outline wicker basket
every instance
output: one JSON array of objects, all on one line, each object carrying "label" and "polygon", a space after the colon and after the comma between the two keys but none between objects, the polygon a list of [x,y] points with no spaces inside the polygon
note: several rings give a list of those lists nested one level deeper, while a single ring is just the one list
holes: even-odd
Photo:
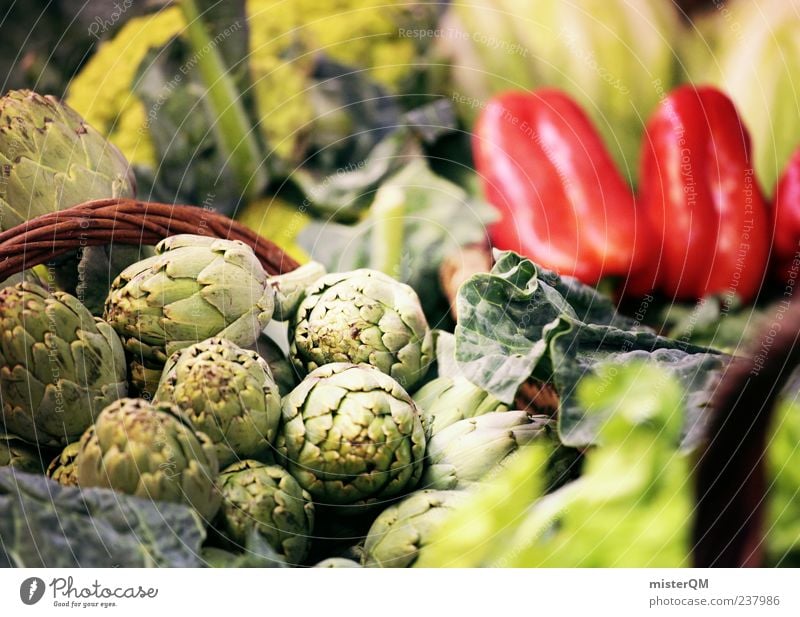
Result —
[{"label": "wicker basket", "polygon": [[64,210],[46,214],[0,233],[0,281],[18,273],[83,247],[117,243],[129,245],[154,245],[172,234],[196,234],[241,241],[252,247],[268,274],[280,274],[296,269],[299,264],[273,243],[226,216],[193,206],[165,204],[128,199],[104,199],[84,203]]}]

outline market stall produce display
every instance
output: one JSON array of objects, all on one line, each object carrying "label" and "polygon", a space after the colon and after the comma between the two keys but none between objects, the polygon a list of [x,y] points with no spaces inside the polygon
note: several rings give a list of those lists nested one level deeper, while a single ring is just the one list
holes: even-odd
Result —
[{"label": "market stall produce display", "polygon": [[[207,6],[200,0],[179,0],[166,6],[137,8],[104,33],[64,81],[65,97],[14,89],[0,98],[0,567],[308,567],[331,569],[389,567],[593,567],[780,566],[800,564],[797,445],[800,432],[800,312],[793,297],[800,269],[800,115],[791,84],[797,15],[770,0],[756,16],[743,0],[685,15],[667,0],[597,2],[337,3],[285,0],[284,12],[261,0]],[[741,19],[747,41],[731,42],[724,15]]]}]

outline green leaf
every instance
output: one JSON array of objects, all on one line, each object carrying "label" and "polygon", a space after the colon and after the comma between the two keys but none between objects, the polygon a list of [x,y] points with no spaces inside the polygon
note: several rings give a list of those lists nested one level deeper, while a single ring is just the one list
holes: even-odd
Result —
[{"label": "green leaf", "polygon": [[511,252],[498,254],[492,273],[475,275],[460,287],[458,299],[459,324],[456,329],[456,359],[465,377],[507,404],[512,402],[519,386],[531,376],[551,381],[560,396],[559,435],[567,446],[584,446],[595,442],[604,418],[585,409],[574,397],[576,385],[585,376],[594,373],[599,366],[610,363],[617,365],[639,360],[662,366],[686,388],[684,427],[684,443],[689,448],[701,437],[706,386],[713,373],[724,365],[728,358],[714,350],[659,336],[630,319],[617,314],[612,304],[595,290],[573,279],[558,276]]},{"label": "green leaf", "polygon": [[769,565],[796,567],[800,564],[800,519],[797,515],[797,505],[800,500],[800,407],[797,402],[797,388],[792,391],[791,397],[782,404],[774,422],[774,433],[769,441],[767,460],[768,487],[765,530],[766,536],[767,558]]},{"label": "green leaf", "polygon": [[500,254],[491,273],[474,275],[459,290],[457,303],[459,320],[456,330],[456,358],[465,377],[506,403],[512,403],[518,387],[530,376],[548,352],[544,336],[547,331],[558,327],[561,315],[577,318],[573,308],[556,289],[542,280],[536,264],[514,253],[508,252]]},{"label": "green leaf", "polygon": [[358,121],[365,123],[356,134],[365,134],[374,140],[377,135],[382,139],[368,142],[369,148],[359,147],[361,154],[351,155],[345,163],[338,159],[314,161],[292,172],[291,179],[300,189],[305,197],[306,206],[334,220],[349,222],[355,221],[372,203],[376,191],[390,177],[414,160],[423,158],[421,144],[434,141],[441,135],[455,129],[455,117],[449,101],[440,100],[403,114],[398,113],[387,126],[373,124],[380,122],[378,118],[369,119],[369,114]]},{"label": "green leaf", "polygon": [[202,522],[190,507],[177,504],[157,502],[124,495],[105,489],[81,489],[61,486],[45,477],[16,472],[4,467],[0,472],[0,563],[21,567],[194,567],[202,564],[198,553],[206,534]]},{"label": "green leaf", "polygon": [[666,378],[676,378],[684,390],[683,406],[682,437],[685,448],[692,448],[702,438],[705,418],[705,410],[709,397],[708,383],[727,361],[725,356],[697,347],[642,331],[637,332],[621,330],[612,327],[581,323],[562,318],[560,326],[553,331],[548,346],[553,371],[552,382],[560,396],[558,419],[559,434],[563,443],[570,446],[582,446],[595,442],[607,417],[593,406],[577,398],[578,385],[586,376],[598,374],[598,370],[617,372],[630,363],[639,362],[658,365]]}]

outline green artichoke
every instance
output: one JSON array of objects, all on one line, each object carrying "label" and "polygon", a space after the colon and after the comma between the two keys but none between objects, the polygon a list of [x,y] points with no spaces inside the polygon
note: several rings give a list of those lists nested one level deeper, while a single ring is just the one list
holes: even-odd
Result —
[{"label": "green artichoke", "polygon": [[312,567],[318,568],[360,568],[361,566],[359,563],[350,559],[339,557],[330,557],[319,562]]},{"label": "green artichoke", "polygon": [[283,424],[277,443],[279,452],[287,459],[289,471],[317,502],[335,505],[356,505],[370,504],[399,495],[415,486],[420,478],[425,450],[425,436],[419,414],[412,399],[398,383],[372,366],[334,363],[316,369],[284,399],[282,409]]},{"label": "green artichoke", "polygon": [[4,435],[0,434],[0,468],[5,467],[11,467],[24,472],[33,473],[42,473],[42,462],[37,452],[36,448],[10,435]]},{"label": "green artichoke", "polygon": [[211,520],[219,508],[220,498],[216,483],[219,470],[214,445],[205,434],[194,431],[191,425],[174,405],[162,402],[153,404],[140,399],[121,399],[101,411],[94,425],[81,436],[79,452],[76,459],[77,479],[82,488],[95,487],[110,488],[120,492],[159,501],[185,503],[190,505],[206,520]]},{"label": "green artichoke", "polygon": [[289,564],[299,565],[308,554],[314,522],[314,507],[310,496],[286,470],[276,465],[267,465],[251,460],[243,460],[229,467],[220,474],[220,488],[223,500],[219,515],[217,528],[235,545],[244,547],[249,533],[256,529]]},{"label": "green artichoke", "polygon": [[454,423],[467,418],[477,417],[490,412],[504,411],[508,410],[508,406],[502,403],[489,393],[475,385],[464,377],[439,377],[429,382],[415,393],[413,397],[422,414],[423,423],[429,436],[434,435]]},{"label": "green artichoke", "polygon": [[485,415],[456,422],[435,435],[428,440],[426,468],[419,486],[429,489],[439,489],[443,490],[468,488],[504,465],[515,452],[544,433],[544,424],[540,421],[532,422],[524,411],[491,412]]},{"label": "green artichoke", "polygon": [[432,535],[446,520],[451,513],[465,501],[466,492],[456,491],[420,490],[411,494],[400,502],[384,510],[376,519],[370,529],[365,542],[362,564],[367,567],[410,567],[418,556],[419,550],[429,542]]},{"label": "green artichoke", "polygon": [[213,336],[225,338],[238,345],[247,346],[253,343],[272,316],[274,305],[274,292],[267,284],[267,275],[251,248],[241,242],[191,235],[180,235],[167,238],[157,245],[155,255],[127,267],[114,282],[105,306],[104,317],[120,335],[132,359],[132,379],[137,387],[146,392],[152,392],[158,384],[162,368],[170,355],[176,351]]},{"label": "green artichoke", "polygon": [[156,395],[156,400],[175,404],[193,424],[195,429],[206,434],[215,445],[220,466],[226,466],[238,460],[248,458],[264,459],[271,456],[271,445],[276,435],[281,413],[281,398],[268,365],[255,351],[245,350],[225,339],[211,338],[174,353],[167,362]]},{"label": "green artichoke", "polygon": [[46,471],[46,475],[55,481],[65,486],[78,486],[75,460],[80,450],[80,442],[74,442],[67,445],[58,456],[51,461]]},{"label": "green artichoke", "polygon": [[117,335],[106,323],[95,319],[76,298],[62,292],[49,293],[37,285],[21,283],[0,290],[0,399],[5,430],[15,434],[27,441],[48,446],[62,446],[76,440],[104,407],[126,394],[126,368],[123,348]]},{"label": "green artichoke", "polygon": [[346,362],[371,364],[393,378],[406,388],[411,388],[423,378],[433,358],[432,336],[418,298],[413,289],[380,272],[361,268],[352,272],[328,274],[307,290],[306,297],[298,308],[290,334],[290,355],[295,365],[301,372],[312,371],[320,366],[335,362]]},{"label": "green artichoke", "polygon": [[27,90],[9,92],[0,99],[0,164],[3,170],[3,180],[0,184],[0,230],[6,230],[37,216],[97,198],[134,196],[135,184],[131,168],[120,152],[88,124],[72,109],[51,96],[43,96]]}]

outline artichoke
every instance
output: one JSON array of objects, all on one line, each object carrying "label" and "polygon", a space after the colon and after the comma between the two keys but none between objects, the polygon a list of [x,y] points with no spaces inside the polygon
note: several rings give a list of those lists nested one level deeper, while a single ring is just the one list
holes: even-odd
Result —
[{"label": "artichoke", "polygon": [[77,480],[82,488],[95,487],[110,488],[120,492],[159,501],[185,503],[191,506],[206,520],[211,520],[219,508],[220,498],[216,483],[219,470],[214,445],[206,435],[196,432],[175,406],[164,402],[152,404],[140,399],[122,399],[109,406],[100,413],[94,425],[83,434],[76,460]]},{"label": "artichoke", "polygon": [[42,473],[42,463],[40,458],[37,453],[36,448],[10,435],[4,435],[0,434],[0,468],[5,467],[10,467],[24,472],[35,473]]},{"label": "artichoke", "polygon": [[467,493],[456,491],[421,490],[413,493],[400,502],[384,510],[376,519],[370,529],[365,543],[362,564],[367,567],[410,567],[418,556],[419,550],[425,546],[435,532],[455,509],[464,502]]},{"label": "artichoke", "polygon": [[206,434],[215,445],[220,466],[226,466],[240,459],[251,458],[263,459],[270,456],[272,443],[276,435],[281,412],[281,398],[268,365],[255,351],[245,350],[225,339],[211,338],[176,352],[167,361],[156,395],[156,400],[175,404],[193,424],[195,429]]},{"label": "artichoke", "polygon": [[430,381],[413,395],[415,402],[422,413],[423,423],[429,436],[435,435],[443,429],[463,419],[477,417],[490,412],[506,411],[509,407],[502,403],[489,393],[475,385],[464,377],[449,377],[443,376]]},{"label": "artichoke", "polygon": [[370,504],[399,495],[415,486],[421,476],[425,447],[424,431],[415,403],[398,383],[372,366],[334,363],[316,369],[284,399],[282,409],[283,424],[277,445],[280,453],[286,458],[289,471],[317,502],[335,505]]},{"label": "artichoke", "polygon": [[6,230],[37,216],[98,198],[133,196],[135,184],[131,168],[120,152],[70,108],[53,97],[24,90],[9,92],[0,99],[0,164],[3,170],[3,180],[0,184],[0,230]]},{"label": "artichoke", "polygon": [[80,449],[80,442],[73,442],[65,447],[59,455],[51,461],[46,471],[46,475],[55,481],[65,486],[78,486],[75,461]]},{"label": "artichoke", "polygon": [[62,292],[49,293],[37,285],[21,283],[0,290],[0,399],[5,430],[15,434],[27,441],[48,446],[62,446],[76,440],[104,407],[126,394],[126,367],[123,349],[117,334],[105,323],[95,319],[75,297]]},{"label": "artichoke", "polygon": [[319,562],[312,567],[318,568],[360,568],[361,566],[359,563],[350,559],[339,557],[330,557]]},{"label": "artichoke", "polygon": [[532,422],[524,411],[491,412],[485,415],[456,422],[435,435],[428,441],[426,468],[420,483],[423,488],[444,490],[468,488],[505,464],[514,453],[543,433],[544,425],[542,421]]},{"label": "artichoke", "polygon": [[290,355],[295,365],[301,372],[312,371],[318,367],[333,362],[369,363],[393,378],[406,388],[411,388],[424,376],[433,358],[432,336],[418,298],[413,289],[380,272],[361,268],[352,272],[328,274],[307,290],[306,297],[297,310],[290,337]]},{"label": "artichoke", "polygon": [[276,465],[267,465],[251,460],[243,460],[229,467],[220,474],[220,488],[223,499],[217,527],[230,542],[240,547],[245,546],[249,534],[254,530],[263,536],[272,548],[285,558],[287,563],[295,565],[302,563],[308,553],[314,522],[314,507],[309,495],[285,469]]},{"label": "artichoke", "polygon": [[127,267],[114,282],[105,306],[104,317],[122,337],[126,349],[132,357],[132,380],[142,391],[151,392],[157,386],[163,366],[171,353],[213,336],[223,337],[243,347],[252,344],[271,317],[274,305],[274,292],[267,286],[267,275],[251,248],[241,242],[191,235],[180,235],[167,238],[157,245],[155,255]]}]

